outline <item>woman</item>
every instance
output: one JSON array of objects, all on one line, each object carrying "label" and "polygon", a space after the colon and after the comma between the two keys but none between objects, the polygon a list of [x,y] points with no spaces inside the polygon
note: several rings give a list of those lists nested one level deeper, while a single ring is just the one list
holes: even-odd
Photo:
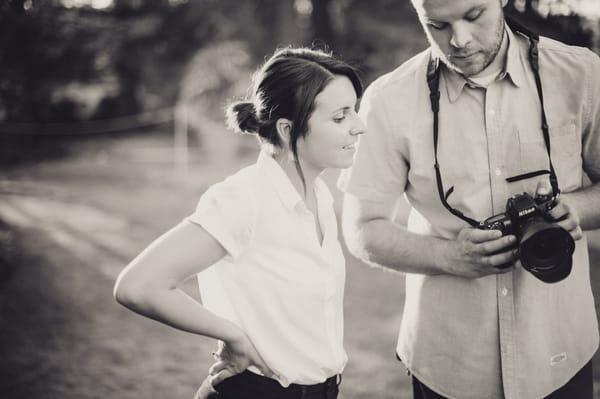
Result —
[{"label": "woman", "polygon": [[[302,48],[276,51],[255,76],[252,99],[229,105],[228,122],[236,131],[258,135],[261,149],[257,162],[208,189],[201,198],[195,213],[151,244],[120,275],[114,288],[117,301],[134,311],[179,329],[219,340],[219,349],[208,379],[201,388],[214,388],[223,399],[310,398],[336,398],[342,372],[347,360],[343,347],[343,299],[345,264],[337,234],[337,227],[331,194],[319,175],[327,168],[348,168],[352,162],[358,137],[365,129],[356,112],[357,100],[362,94],[362,86],[354,68],[324,52]],[[212,266],[199,277],[203,306],[177,287],[183,280]]]}]

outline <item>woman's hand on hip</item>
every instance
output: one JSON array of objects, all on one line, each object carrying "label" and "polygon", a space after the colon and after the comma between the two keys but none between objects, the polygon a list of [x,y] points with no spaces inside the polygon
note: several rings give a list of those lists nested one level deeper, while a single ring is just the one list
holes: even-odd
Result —
[{"label": "woman's hand on hip", "polygon": [[241,373],[249,367],[254,366],[265,376],[272,378],[277,378],[277,376],[266,364],[246,334],[242,333],[237,339],[227,342],[219,341],[219,350],[214,354],[217,361],[209,370],[212,385],[214,386],[224,380],[237,374]]}]

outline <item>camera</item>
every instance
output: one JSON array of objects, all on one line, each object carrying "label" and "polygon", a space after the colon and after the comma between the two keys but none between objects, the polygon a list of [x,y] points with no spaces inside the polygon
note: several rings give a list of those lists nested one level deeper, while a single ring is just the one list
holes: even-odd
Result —
[{"label": "camera", "polygon": [[523,267],[541,281],[548,283],[554,283],[562,280],[570,274],[572,267],[572,257],[575,247],[575,243],[569,232],[557,225],[549,213],[557,203],[557,197],[553,195],[538,195],[533,197],[527,193],[523,193],[512,196],[507,200],[505,213],[495,215],[482,222],[479,227],[483,229],[496,229],[501,231],[503,235],[514,234],[517,238],[520,260]]}]

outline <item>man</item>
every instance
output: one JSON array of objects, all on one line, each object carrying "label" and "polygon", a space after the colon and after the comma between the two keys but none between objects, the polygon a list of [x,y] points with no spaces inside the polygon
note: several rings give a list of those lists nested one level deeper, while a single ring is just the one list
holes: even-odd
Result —
[{"label": "man", "polygon": [[[506,26],[503,10],[507,0],[412,0],[432,47],[375,81],[365,93],[360,111],[369,133],[362,138],[353,167],[341,176],[339,185],[345,192],[343,219],[344,235],[352,253],[365,261],[406,273],[406,299],[397,349],[398,356],[412,374],[415,398],[592,398],[591,359],[598,346],[598,328],[590,282],[586,239],[581,230],[600,228],[600,140],[600,59],[588,50],[541,38],[537,46],[544,107],[538,91],[530,52],[532,40]],[[550,214],[576,240],[571,275],[556,283],[545,283],[520,265],[516,236],[472,226],[466,220],[480,221],[506,211],[507,198],[524,192],[533,196],[553,193],[547,174],[529,173],[548,169],[551,160],[561,194]],[[434,147],[434,118],[427,76],[439,59],[439,103],[437,151]],[[412,206],[407,228],[395,223],[397,205],[404,194]],[[551,158],[544,138],[542,111],[547,119]],[[508,183],[507,178],[519,175],[519,179]],[[440,174],[436,178],[436,155]]]}]

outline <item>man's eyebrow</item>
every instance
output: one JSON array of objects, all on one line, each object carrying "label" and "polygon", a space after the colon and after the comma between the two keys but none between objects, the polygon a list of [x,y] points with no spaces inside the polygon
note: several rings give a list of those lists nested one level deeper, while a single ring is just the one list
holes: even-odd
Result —
[{"label": "man's eyebrow", "polygon": [[[465,17],[472,13],[482,11],[484,7],[484,5],[478,5],[474,6],[465,12],[462,17]],[[446,23],[448,22],[431,17],[425,17],[425,21],[428,23]]]},{"label": "man's eyebrow", "polygon": [[466,12],[465,11],[464,16],[468,16],[470,14],[474,12],[483,10],[484,6],[482,5],[478,5],[476,6],[475,6]]}]

